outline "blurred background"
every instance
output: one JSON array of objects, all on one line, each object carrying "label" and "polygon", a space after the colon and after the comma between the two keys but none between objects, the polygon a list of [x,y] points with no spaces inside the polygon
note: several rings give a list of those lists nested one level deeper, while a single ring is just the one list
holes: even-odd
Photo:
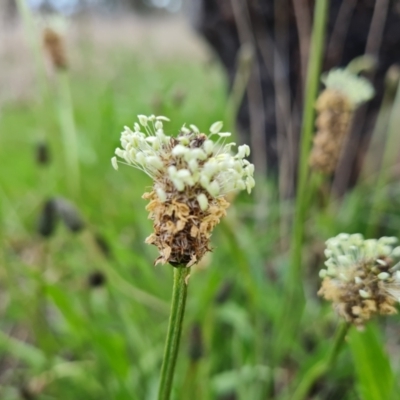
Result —
[{"label": "blurred background", "polygon": [[[332,0],[328,9],[322,59],[322,72],[357,61],[359,70],[374,85],[375,98],[357,109],[335,173],[305,187],[310,193],[302,226],[304,231],[300,276],[293,273],[290,260],[301,134],[312,28],[316,19],[313,0],[1,0],[0,11],[0,399],[155,399],[168,317],[172,273],[170,266],[152,266],[158,252],[143,243],[152,230],[141,196],[152,181],[128,166],[114,172],[110,163],[124,125],[133,126],[137,114],[169,116],[166,132],[175,135],[183,124],[194,124],[206,133],[213,122],[224,120],[224,130],[232,131],[236,142],[250,144],[257,182],[254,196],[237,195],[225,221],[217,228],[213,237],[214,251],[196,267],[192,277],[173,399],[289,399],[293,389],[328,352],[338,319],[317,295],[325,240],[341,232],[360,233],[374,237],[400,234],[398,96],[400,50],[400,2],[396,0]],[[365,336],[356,336],[338,360],[338,366],[311,385],[303,399],[389,400],[399,376],[399,318],[372,323]],[[289,281],[305,288],[297,307],[288,311],[287,304]],[[280,329],[288,336],[281,340]]]}]

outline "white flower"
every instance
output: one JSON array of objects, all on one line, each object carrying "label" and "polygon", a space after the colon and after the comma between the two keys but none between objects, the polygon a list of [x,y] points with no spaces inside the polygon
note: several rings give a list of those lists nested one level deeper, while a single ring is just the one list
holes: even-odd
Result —
[{"label": "white flower", "polygon": [[349,266],[356,265],[363,263],[376,263],[384,267],[387,265],[383,258],[398,258],[397,254],[400,249],[400,247],[392,247],[398,240],[393,237],[383,237],[379,239],[369,239],[365,240],[361,234],[340,234],[337,236],[327,240],[325,253],[328,258],[325,265],[331,268],[329,275],[338,277],[340,273],[346,275],[349,273]]},{"label": "white flower", "polygon": [[111,161],[112,165],[115,170],[118,170],[118,162],[116,157],[114,157],[116,156],[112,157]]},{"label": "white flower", "polygon": [[197,196],[197,198],[198,202],[201,209],[201,210],[205,211],[208,207],[208,200],[206,195],[202,193]]},{"label": "white flower", "polygon": [[218,122],[213,123],[210,128],[210,133],[213,134],[217,134],[222,129],[223,125],[222,121],[218,121]]},{"label": "white flower", "polygon": [[[231,149],[236,143],[225,143],[225,139],[230,136],[230,132],[220,132],[223,125],[221,121],[212,124],[210,129],[211,135],[216,135],[220,138],[215,142],[200,132],[196,125],[189,125],[190,129],[183,126],[178,136],[174,137],[165,134],[162,121],[169,121],[165,116],[152,116],[138,115],[139,123],[135,123],[133,131],[127,126],[121,134],[121,148],[116,149],[115,153],[123,162],[143,171],[156,182],[161,180],[167,175],[177,190],[182,192],[186,189],[197,185],[203,187],[211,196],[216,197],[224,196],[231,191],[248,189],[249,194],[255,184],[253,176],[255,167],[244,158],[250,154],[250,148],[246,145],[239,146],[237,154],[232,154]],[[117,169],[117,157],[112,157],[112,166]]]},{"label": "white flower", "polygon": [[361,234],[346,234],[342,233],[326,242],[327,247],[325,253],[328,259],[325,263],[326,268],[321,270],[319,275],[323,280],[319,294],[333,302],[336,311],[348,321],[360,326],[375,314],[392,314],[396,312],[394,305],[399,301],[400,293],[400,275],[398,274],[400,267],[399,257],[400,247],[394,247],[398,240],[393,237],[383,237],[379,239],[369,239],[365,240]]},{"label": "white flower", "polygon": [[210,137],[216,135],[216,141],[211,140],[194,125],[183,126],[176,137],[165,135],[163,123],[169,119],[162,117],[138,115],[139,123],[134,123],[134,132],[126,126],[121,135],[121,148],[116,149],[112,162],[113,168],[118,169],[117,156],[120,161],[143,171],[153,179],[152,191],[142,196],[150,202],[146,208],[153,223],[154,232],[146,239],[146,243],[157,246],[160,254],[155,263],[169,263],[174,266],[184,266],[189,267],[198,262],[210,249],[210,238],[214,228],[225,214],[230,203],[223,197],[231,191],[248,189],[249,194],[255,183],[253,176],[254,166],[244,158],[250,154],[250,148],[246,145],[240,146],[236,155],[231,152],[236,143],[225,143],[226,138],[230,136],[230,132],[220,132],[223,126],[222,122],[215,122],[210,129]]},{"label": "white flower", "polygon": [[357,106],[371,99],[374,95],[374,90],[370,82],[365,78],[358,76],[346,69],[333,69],[321,79],[327,88],[338,90],[346,95],[355,106]]}]

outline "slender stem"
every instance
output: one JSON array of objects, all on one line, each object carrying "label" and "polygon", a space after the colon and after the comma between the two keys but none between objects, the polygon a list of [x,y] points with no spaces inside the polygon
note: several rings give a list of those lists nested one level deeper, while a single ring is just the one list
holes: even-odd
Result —
[{"label": "slender stem", "polygon": [[382,140],[382,136],[387,132],[389,120],[394,102],[395,93],[393,93],[393,86],[387,84],[384,92],[383,97],[378,114],[371,137],[369,141],[367,152],[363,162],[363,168],[361,172],[361,177],[360,181],[363,183],[371,181],[371,176],[379,176],[379,170],[377,174],[374,168],[372,170],[377,155],[376,149],[379,148],[379,144]]},{"label": "slender stem", "polygon": [[329,369],[333,366],[336,361],[337,357],[340,352],[347,334],[351,325],[347,322],[343,322],[338,328],[336,334],[334,344],[328,357],[327,361],[327,365]]},{"label": "slender stem", "polygon": [[398,151],[398,128],[400,120],[399,112],[400,106],[400,84],[398,84],[397,91],[393,106],[391,111],[387,133],[387,139],[384,152],[381,166],[374,190],[373,190],[371,203],[372,207],[369,219],[369,227],[367,232],[368,236],[371,236],[376,228],[380,217],[385,210],[386,202],[385,194],[386,192],[385,188],[390,178],[390,168],[395,164]]},{"label": "slender stem", "polygon": [[309,198],[308,179],[308,162],[313,133],[315,112],[314,107],[316,98],[318,93],[323,52],[329,0],[317,0],[315,4],[313,28],[311,42],[310,57],[308,67],[305,100],[301,138],[298,171],[298,183],[293,228],[293,233],[291,239],[291,252],[289,269],[286,281],[286,295],[284,299],[280,316],[281,320],[278,324],[278,334],[275,345],[276,352],[275,357],[275,363],[292,342],[290,335],[294,335],[301,317],[304,304],[304,294],[301,276],[302,256],[302,249],[306,212]]},{"label": "slender stem", "polygon": [[17,9],[22,20],[25,36],[30,48],[33,59],[33,67],[35,71],[36,79],[37,102],[39,106],[36,117],[36,125],[40,127],[40,131],[44,133],[45,138],[48,143],[51,137],[49,134],[48,124],[44,122],[48,120],[48,114],[47,103],[50,101],[49,96],[50,94],[46,75],[46,71],[41,44],[40,32],[36,25],[30,8],[26,0],[16,0]]},{"label": "slender stem", "polygon": [[47,93],[46,80],[44,63],[41,54],[41,49],[40,44],[32,16],[31,11],[28,5],[25,0],[16,0],[17,7],[20,15],[22,18],[25,30],[26,35],[34,57],[34,63],[36,71],[37,81],[38,86],[40,94],[41,100],[43,103]]},{"label": "slender stem", "polygon": [[241,45],[236,58],[237,70],[235,75],[231,91],[227,103],[226,119],[230,122],[230,126],[234,127],[237,119],[238,112],[247,88],[255,55],[253,46],[249,43],[245,43]]},{"label": "slender stem", "polygon": [[174,276],[172,296],[171,309],[168,328],[167,336],[165,344],[163,362],[161,372],[158,400],[169,400],[171,392],[176,362],[178,353],[186,302],[187,292],[187,286],[186,279],[190,273],[190,269],[183,266],[174,268]]},{"label": "slender stem", "polygon": [[315,112],[314,105],[318,93],[322,60],[324,44],[326,23],[328,11],[329,0],[320,0],[315,3],[314,24],[312,36],[310,57],[308,69],[305,102],[303,114],[303,120],[300,155],[298,168],[299,172],[298,181],[298,186],[295,209],[295,217],[293,231],[291,253],[291,280],[296,282],[297,286],[301,270],[301,253],[304,231],[304,223],[308,189],[307,191],[308,170],[308,162],[314,126]]},{"label": "slender stem", "polygon": [[305,399],[310,389],[315,382],[328,372],[334,365],[342,347],[347,333],[350,326],[348,323],[342,323],[339,327],[337,331],[333,346],[331,350],[327,355],[326,359],[320,361],[313,365],[307,372],[293,394],[290,398],[292,400],[301,400]]},{"label": "slender stem", "polygon": [[67,72],[63,71],[58,71],[57,74],[58,93],[59,97],[58,110],[60,126],[62,133],[63,146],[67,171],[66,175],[70,192],[74,195],[79,194],[80,180],[80,176],[78,150],[78,141],[74,116],[73,105],[69,81]]}]

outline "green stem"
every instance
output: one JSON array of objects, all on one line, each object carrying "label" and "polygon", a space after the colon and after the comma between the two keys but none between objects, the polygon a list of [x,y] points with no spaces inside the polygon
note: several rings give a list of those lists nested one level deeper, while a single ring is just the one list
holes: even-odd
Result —
[{"label": "green stem", "polygon": [[308,70],[304,111],[303,112],[303,123],[301,137],[301,145],[298,169],[299,170],[298,185],[295,208],[295,215],[292,240],[291,253],[290,276],[291,282],[295,281],[298,287],[298,279],[301,275],[302,241],[303,243],[305,213],[307,206],[307,185],[309,168],[308,163],[314,127],[315,111],[314,107],[319,88],[320,77],[325,35],[325,30],[328,11],[329,0],[320,0],[315,2],[314,23],[311,44],[311,50]]},{"label": "green stem", "polygon": [[290,398],[292,400],[301,400],[305,399],[310,389],[315,382],[327,373],[334,365],[342,347],[347,333],[350,326],[348,323],[342,323],[339,327],[337,331],[333,346],[331,350],[327,355],[326,359],[320,361],[313,365],[307,372],[293,394]]},{"label": "green stem", "polygon": [[78,140],[76,130],[71,92],[67,72],[63,71],[58,71],[57,76],[58,93],[59,97],[58,108],[60,126],[62,133],[63,146],[65,156],[67,181],[71,194],[75,195],[79,194],[80,180],[78,149]]},{"label": "green stem", "polygon": [[397,88],[396,96],[393,105],[390,116],[388,129],[387,132],[387,139],[383,156],[382,163],[374,190],[372,192],[371,210],[368,227],[367,236],[371,236],[376,228],[380,217],[385,210],[386,202],[385,192],[386,193],[385,187],[390,179],[390,168],[395,164],[398,151],[398,128],[400,121],[399,111],[400,109],[400,83]]},{"label": "green stem", "polygon": [[379,146],[382,140],[382,136],[387,132],[388,126],[388,122],[390,118],[391,112],[393,106],[395,94],[391,85],[386,85],[379,111],[369,143],[367,152],[363,164],[363,168],[361,172],[361,181],[362,183],[371,181],[371,175],[377,175],[375,169],[371,171],[371,166],[373,166],[376,159],[377,154],[376,150]]},{"label": "green stem", "polygon": [[333,366],[336,361],[337,357],[340,352],[346,336],[348,332],[351,325],[346,322],[344,322],[338,327],[337,332],[335,338],[334,344],[328,357],[327,361],[327,365],[329,369],[333,367]]},{"label": "green stem", "polygon": [[230,126],[234,127],[237,119],[238,111],[246,91],[254,61],[254,49],[252,45],[247,43],[241,45],[236,59],[237,67],[237,71],[235,75],[231,91],[227,103],[226,119],[230,122]]},{"label": "green stem", "polygon": [[291,239],[291,248],[290,263],[285,286],[286,292],[281,311],[281,320],[278,324],[278,334],[275,345],[275,362],[277,362],[285,350],[289,347],[292,342],[290,335],[294,335],[301,317],[304,304],[304,296],[301,273],[302,259],[302,250],[306,212],[309,198],[308,179],[309,168],[308,162],[314,127],[315,112],[314,107],[319,88],[320,76],[324,45],[329,0],[317,0],[315,4],[313,29],[312,33],[310,55],[307,74],[307,79],[300,148],[298,171],[298,183],[293,228],[293,233]]},{"label": "green stem", "polygon": [[26,35],[34,57],[34,61],[36,72],[38,88],[40,93],[41,101],[44,102],[44,100],[47,96],[46,78],[45,73],[45,68],[43,60],[41,54],[41,49],[40,44],[30,9],[25,0],[16,0],[17,7],[20,15],[22,18],[25,30]]},{"label": "green stem", "polygon": [[36,88],[38,100],[38,106],[39,106],[36,117],[36,125],[40,127],[40,131],[44,133],[45,138],[47,142],[51,139],[48,126],[50,124],[43,122],[48,120],[48,113],[47,104],[49,100],[49,90],[47,81],[45,64],[42,51],[40,33],[35,25],[31,10],[26,0],[16,0],[18,11],[23,23],[24,33],[29,44],[33,60],[33,67],[35,71],[36,79]]},{"label": "green stem", "polygon": [[176,362],[178,353],[186,302],[187,292],[187,285],[186,280],[190,272],[190,269],[184,266],[179,266],[174,269],[174,276],[171,307],[167,336],[165,345],[163,362],[161,372],[158,400],[169,400],[171,392]]}]

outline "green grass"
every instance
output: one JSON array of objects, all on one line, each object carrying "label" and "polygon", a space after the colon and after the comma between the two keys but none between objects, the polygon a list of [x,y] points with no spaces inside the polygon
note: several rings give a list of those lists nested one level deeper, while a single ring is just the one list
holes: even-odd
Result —
[{"label": "green grass", "polygon": [[[21,399],[22,388],[39,389],[35,399],[152,400],[156,398],[168,317],[173,272],[170,266],[152,266],[157,251],[143,242],[152,230],[141,196],[151,181],[133,168],[123,167],[117,172],[112,169],[110,161],[124,125],[132,125],[137,114],[155,113],[170,117],[167,131],[174,134],[184,122],[196,124],[202,131],[225,115],[228,100],[226,79],[218,65],[178,60],[147,61],[122,49],[116,49],[109,59],[114,71],[109,76],[89,63],[86,70],[71,72],[70,79],[78,141],[81,178],[79,194],[70,197],[55,92],[41,104],[40,99],[5,104],[0,117],[0,224],[0,304],[2,315],[0,322],[0,398],[6,400]],[[173,394],[173,399],[290,399],[295,389],[329,353],[338,321],[330,305],[317,298],[324,240],[341,232],[367,232],[372,184],[357,185],[340,203],[321,208],[316,197],[311,199],[304,223],[303,261],[298,285],[304,285],[305,309],[292,340],[278,349],[275,333],[283,322],[297,317],[283,305],[290,264],[290,248],[280,246],[288,240],[280,236],[281,212],[291,213],[293,203],[282,207],[277,202],[277,189],[272,182],[256,182],[268,191],[268,215],[265,225],[260,227],[254,219],[253,200],[244,194],[237,197],[224,222],[216,228],[213,238],[214,249],[208,266],[192,274]],[[309,399],[386,400],[392,396],[393,384],[399,376],[397,341],[392,337],[400,319],[395,316],[370,326],[365,334],[352,330],[349,340],[327,376],[323,376],[312,389]],[[85,230],[75,235],[60,224],[51,238],[39,237],[36,227],[43,203],[51,196],[64,196],[74,202],[86,224]],[[384,191],[392,195],[376,228],[384,235],[399,235],[399,204],[396,184],[389,184]],[[51,152],[51,164],[42,167],[35,162],[35,144],[44,137],[48,138]],[[101,270],[106,277],[106,284],[95,289],[88,286],[89,274]],[[106,257],[93,239],[100,234],[110,246],[111,255]],[[181,105],[175,98],[178,88],[187,95]],[[195,324],[201,327],[202,340],[192,332]],[[277,351],[281,356],[279,366],[272,363]],[[203,354],[199,359],[192,359],[195,352]],[[386,353],[386,342],[392,346]]]}]

